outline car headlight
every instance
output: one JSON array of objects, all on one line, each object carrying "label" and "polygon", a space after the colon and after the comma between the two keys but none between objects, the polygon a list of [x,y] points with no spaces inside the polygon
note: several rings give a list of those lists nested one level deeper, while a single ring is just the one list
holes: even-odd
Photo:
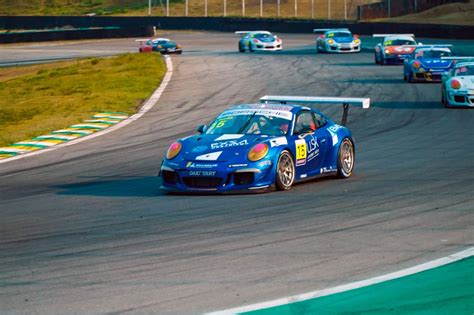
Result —
[{"label": "car headlight", "polygon": [[389,49],[385,49],[384,53],[385,51],[385,54],[390,54],[390,50]]},{"label": "car headlight", "polygon": [[181,150],[182,146],[183,145],[179,142],[175,142],[171,144],[166,154],[166,159],[171,160],[177,156]]},{"label": "car headlight", "polygon": [[360,42],[360,40],[358,39],[354,39],[354,41],[352,41],[356,44],[359,44]]},{"label": "car headlight", "polygon": [[458,80],[454,79],[451,82],[451,86],[452,88],[457,90],[461,88],[461,84]]},{"label": "car headlight", "polygon": [[268,144],[260,143],[258,144],[257,144],[249,151],[248,155],[248,159],[253,162],[258,161],[262,159],[268,154],[269,150]]},{"label": "car headlight", "polygon": [[330,39],[326,42],[328,42],[329,45],[330,43],[330,45],[334,43],[334,40]]}]

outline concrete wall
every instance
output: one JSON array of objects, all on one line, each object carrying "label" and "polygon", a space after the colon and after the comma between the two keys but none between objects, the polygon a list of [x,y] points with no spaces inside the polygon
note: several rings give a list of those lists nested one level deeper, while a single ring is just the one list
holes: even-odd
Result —
[{"label": "concrete wall", "polygon": [[[77,28],[84,27],[119,27],[125,29],[134,29],[155,26],[162,29],[223,31],[232,32],[237,30],[260,29],[284,33],[312,33],[314,28],[332,28],[346,27],[351,29],[355,34],[370,35],[374,33],[413,33],[420,37],[460,39],[474,39],[474,26],[418,24],[378,23],[358,22],[301,20],[291,19],[282,20],[272,19],[230,18],[207,17],[209,18],[195,17],[118,17],[52,16],[42,16],[38,17],[28,16],[0,16],[0,28],[7,29],[39,29],[70,26]],[[131,37],[143,36],[130,33]]]}]

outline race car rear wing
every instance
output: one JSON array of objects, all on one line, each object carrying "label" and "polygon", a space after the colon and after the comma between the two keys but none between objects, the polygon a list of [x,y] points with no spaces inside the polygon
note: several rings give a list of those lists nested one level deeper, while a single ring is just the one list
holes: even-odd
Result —
[{"label": "race car rear wing", "polygon": [[268,31],[260,30],[255,30],[253,31],[235,31],[235,34],[241,35],[243,36],[249,33],[255,32],[268,33],[269,33]]},{"label": "race car rear wing", "polygon": [[453,57],[441,57],[441,59],[448,60],[459,60],[474,61],[474,56],[461,56],[457,57],[455,56]]},{"label": "race car rear wing", "polygon": [[345,28],[327,28],[325,29],[314,29],[313,32],[316,33],[323,33],[329,31],[349,31],[349,29]]},{"label": "race car rear wing", "polygon": [[370,106],[370,98],[357,98],[335,97],[315,97],[293,96],[279,96],[267,95],[260,98],[260,103],[274,103],[285,104],[289,103],[302,104],[343,104],[343,114],[341,120],[341,125],[345,125],[347,121],[348,110],[350,105],[361,107],[364,109],[368,109]]},{"label": "race car rear wing", "polygon": [[418,45],[415,47],[420,48],[450,48],[454,46],[451,44],[434,44],[432,45]]},{"label": "race car rear wing", "polygon": [[373,34],[373,37],[383,37],[398,36],[415,37],[415,35],[413,34]]}]

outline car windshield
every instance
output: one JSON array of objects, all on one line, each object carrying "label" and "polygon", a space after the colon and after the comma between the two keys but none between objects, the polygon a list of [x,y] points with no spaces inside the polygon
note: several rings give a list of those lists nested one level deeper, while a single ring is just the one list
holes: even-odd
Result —
[{"label": "car windshield", "polygon": [[435,58],[448,57],[452,56],[452,53],[450,51],[442,50],[419,50],[421,51],[416,51],[415,54],[416,59],[423,58]]},{"label": "car windshield", "polygon": [[352,34],[349,32],[330,32],[329,34],[328,32],[326,36],[329,38],[336,37],[352,37]]},{"label": "car windshield", "polygon": [[474,65],[465,65],[467,66],[462,66],[455,69],[455,76],[474,76]]},{"label": "car windshield", "polygon": [[267,114],[257,111],[250,112],[248,111],[244,114],[231,111],[227,111],[220,115],[207,129],[205,133],[214,135],[219,134],[257,134],[277,136],[286,135],[288,131],[289,125],[291,120],[271,114]]},{"label": "car windshield", "polygon": [[274,35],[266,33],[256,33],[258,34],[254,34],[254,38],[258,39],[259,40],[266,40],[270,39],[272,40],[274,39]]},{"label": "car windshield", "polygon": [[384,46],[394,46],[411,45],[416,45],[416,43],[414,40],[404,39],[396,39],[392,40],[388,40],[384,42]]}]

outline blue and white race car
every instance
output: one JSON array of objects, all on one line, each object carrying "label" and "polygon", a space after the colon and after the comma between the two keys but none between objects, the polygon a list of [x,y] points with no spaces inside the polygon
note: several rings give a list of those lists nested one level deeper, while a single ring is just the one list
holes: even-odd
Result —
[{"label": "blue and white race car", "polygon": [[314,33],[324,33],[316,38],[316,50],[319,52],[329,53],[328,52],[340,53],[361,52],[361,41],[358,36],[351,33],[349,29],[314,29]]},{"label": "blue and white race car", "polygon": [[351,132],[345,127],[334,122],[318,110],[295,104],[344,104],[343,123],[347,117],[347,111],[350,104],[368,108],[371,99],[356,98],[306,97],[266,96],[261,99],[262,104],[245,104],[229,108],[222,113],[208,126],[203,125],[198,128],[199,133],[179,140],[171,144],[163,160],[160,171],[162,182],[162,189],[169,192],[192,193],[260,192],[276,189],[289,190],[294,183],[317,177],[331,175],[346,179],[352,175],[355,159],[355,145]]},{"label": "blue and white race car", "polygon": [[411,83],[414,82],[441,82],[441,76],[449,71],[454,64],[454,60],[442,59],[444,57],[451,57],[453,54],[450,48],[453,45],[434,45],[430,46],[418,46],[410,56],[404,60],[404,73],[403,75],[404,79]]},{"label": "blue and white race car", "polygon": [[237,31],[234,33],[241,35],[238,45],[238,52],[245,52],[247,49],[249,52],[260,51],[278,51],[282,50],[282,40],[277,36],[267,31]]}]

